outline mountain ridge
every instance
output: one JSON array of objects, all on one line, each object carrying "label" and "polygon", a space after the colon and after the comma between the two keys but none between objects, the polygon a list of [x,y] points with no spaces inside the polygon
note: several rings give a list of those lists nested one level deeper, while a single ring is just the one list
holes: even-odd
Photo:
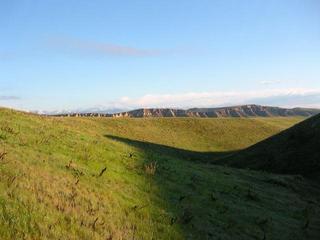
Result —
[{"label": "mountain ridge", "polygon": [[117,118],[121,117],[136,118],[161,117],[190,117],[209,118],[232,117],[283,117],[294,116],[309,117],[314,115],[320,113],[320,109],[306,108],[285,108],[269,106],[265,106],[252,104],[250,105],[244,105],[224,107],[212,108],[192,108],[188,109],[168,108],[141,108],[129,111],[114,113],[92,112],[79,112],[60,114],[53,114],[53,116],[65,116],[94,117],[96,116],[101,117],[112,117]]}]

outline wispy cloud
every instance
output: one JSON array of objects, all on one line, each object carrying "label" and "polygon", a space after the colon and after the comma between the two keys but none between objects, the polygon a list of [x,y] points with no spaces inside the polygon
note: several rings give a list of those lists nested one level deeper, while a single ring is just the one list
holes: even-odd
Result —
[{"label": "wispy cloud", "polygon": [[280,81],[278,80],[268,80],[264,81],[260,81],[260,84],[263,85],[271,85],[280,83]]},{"label": "wispy cloud", "polygon": [[11,52],[0,52],[0,61],[5,61],[10,60],[14,58],[14,54]]},{"label": "wispy cloud", "polygon": [[320,90],[302,89],[274,89],[273,90],[245,91],[210,92],[202,92],[198,93],[194,92],[177,94],[148,94],[138,98],[134,98],[124,97],[116,101],[108,103],[107,105],[119,108],[131,108],[169,107],[178,108],[201,107],[215,107],[231,105],[252,104],[258,104],[279,106],[286,107],[316,107],[320,108]]},{"label": "wispy cloud", "polygon": [[49,40],[49,45],[51,46],[60,48],[64,50],[76,52],[86,54],[98,55],[103,56],[109,56],[132,57],[145,57],[156,56],[164,54],[169,52],[165,50],[155,49],[140,48],[118,44],[112,43],[107,43],[91,41],[85,41],[80,39],[66,38],[53,38]]},{"label": "wispy cloud", "polygon": [[20,100],[20,97],[14,96],[10,96],[0,95],[0,101],[4,101],[15,100]]}]

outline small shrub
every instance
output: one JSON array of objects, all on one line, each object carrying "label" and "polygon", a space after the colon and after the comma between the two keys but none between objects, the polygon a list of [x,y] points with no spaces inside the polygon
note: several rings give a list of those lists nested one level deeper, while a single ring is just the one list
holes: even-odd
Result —
[{"label": "small shrub", "polygon": [[0,152],[0,161],[3,161],[4,160],[6,155],[7,155],[7,152],[3,151],[5,152]]},{"label": "small shrub", "polygon": [[255,201],[259,201],[260,200],[257,194],[257,193],[254,192],[250,189],[248,189],[247,194],[246,196],[248,200]]},{"label": "small shrub", "polygon": [[145,171],[148,175],[155,175],[157,168],[157,162],[152,162],[148,163],[144,165]]},{"label": "small shrub", "polygon": [[7,152],[5,148],[4,146],[2,151],[0,151],[0,162],[4,163],[4,161],[8,153]]},{"label": "small shrub", "polygon": [[15,132],[13,128],[6,125],[7,126],[2,126],[1,129],[1,131],[5,132],[9,134],[15,134]]}]

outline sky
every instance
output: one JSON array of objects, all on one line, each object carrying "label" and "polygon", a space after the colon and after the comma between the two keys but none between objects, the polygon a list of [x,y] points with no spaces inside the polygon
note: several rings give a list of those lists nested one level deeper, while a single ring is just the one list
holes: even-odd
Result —
[{"label": "sky", "polygon": [[165,0],[158,1],[142,0],[91,0],[0,0],[0,106],[32,111],[53,111],[96,108],[103,109],[126,109],[142,107],[174,107],[178,108],[199,107],[208,107],[244,104],[258,104],[288,107],[320,107],[320,1],[316,0]]}]

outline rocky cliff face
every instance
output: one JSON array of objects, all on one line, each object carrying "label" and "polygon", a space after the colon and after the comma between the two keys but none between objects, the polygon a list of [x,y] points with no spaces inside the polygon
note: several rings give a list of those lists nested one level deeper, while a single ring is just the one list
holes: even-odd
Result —
[{"label": "rocky cliff face", "polygon": [[135,110],[127,112],[123,112],[115,114],[112,115],[115,117],[188,117],[188,114],[186,110],[176,109],[138,109],[136,110]]},{"label": "rocky cliff face", "polygon": [[139,109],[131,111],[118,113],[111,116],[116,117],[130,117],[134,118],[151,117],[200,117],[207,118],[230,117],[276,117],[281,116],[285,117],[290,116],[302,116],[306,117],[316,115],[314,114],[320,113],[320,109],[312,109],[298,108],[288,109],[284,108],[274,107],[255,105],[244,105],[240,106],[229,107],[215,108],[195,108],[186,110],[178,109],[163,108]]}]

